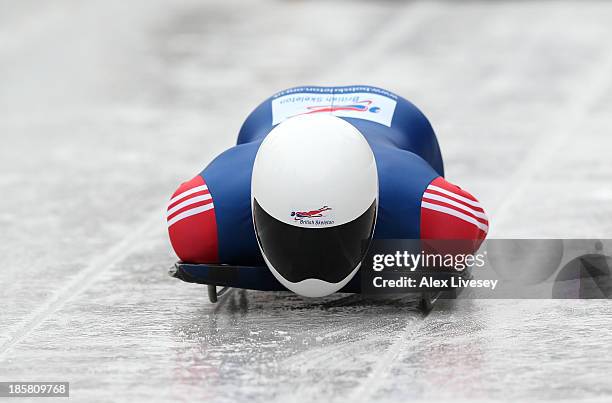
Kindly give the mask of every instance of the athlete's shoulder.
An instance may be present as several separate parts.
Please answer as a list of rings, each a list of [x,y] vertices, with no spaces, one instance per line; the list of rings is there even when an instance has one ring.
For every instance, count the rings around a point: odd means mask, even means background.
[[[377,226],[375,235],[379,239],[420,239],[420,216],[422,195],[427,187],[439,174],[422,158],[418,154],[381,144],[373,144],[372,148],[375,156],[379,178],[379,206]]]

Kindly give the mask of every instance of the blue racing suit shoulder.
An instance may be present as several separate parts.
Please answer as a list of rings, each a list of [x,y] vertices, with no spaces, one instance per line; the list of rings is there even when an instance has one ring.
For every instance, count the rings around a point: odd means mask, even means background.
[[[253,228],[251,206],[251,179],[254,160],[261,141],[253,141],[253,142],[237,145],[227,150],[214,159],[200,174],[204,178],[215,204],[215,212],[217,228],[219,262],[225,263],[250,265],[263,263]]]

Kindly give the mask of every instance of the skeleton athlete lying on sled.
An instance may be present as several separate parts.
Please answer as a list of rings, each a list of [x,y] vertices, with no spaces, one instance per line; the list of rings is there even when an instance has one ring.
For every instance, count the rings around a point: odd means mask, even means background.
[[[304,296],[323,296],[343,289],[358,271],[365,254],[363,242],[375,239],[459,239],[471,241],[471,252],[475,251],[488,233],[488,220],[481,205],[471,194],[444,179],[443,161],[435,134],[427,118],[410,102],[386,90],[368,86],[345,87],[300,87],[283,91],[271,97],[253,111],[241,127],[236,144],[213,160],[199,175],[181,184],[172,197],[166,214],[171,244],[184,265],[183,279],[210,284],[269,290],[286,288]]]

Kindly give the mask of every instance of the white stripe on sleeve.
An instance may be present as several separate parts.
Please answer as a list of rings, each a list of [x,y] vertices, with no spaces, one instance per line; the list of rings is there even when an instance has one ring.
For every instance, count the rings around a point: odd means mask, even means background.
[[[454,216],[462,220],[470,223],[476,226],[485,232],[489,231],[488,230],[488,226],[480,222],[474,218],[458,211],[454,209],[439,205],[425,202],[422,202],[420,207],[441,212]]]
[[[167,223],[168,227],[172,226],[175,223],[191,216],[205,212],[214,208],[214,204],[212,202],[205,205],[190,209],[178,214],[171,219]]]

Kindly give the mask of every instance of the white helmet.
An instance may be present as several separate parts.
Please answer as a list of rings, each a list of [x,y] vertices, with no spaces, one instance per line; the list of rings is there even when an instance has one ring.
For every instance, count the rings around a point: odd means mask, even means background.
[[[377,214],[378,196],[378,177],[374,155],[363,135],[351,124],[335,116],[326,114],[296,116],[283,122],[269,133],[260,146],[253,166],[251,201],[256,236],[266,264],[280,283],[297,294],[310,297],[324,296],[340,290],[357,272],[372,238]]]

